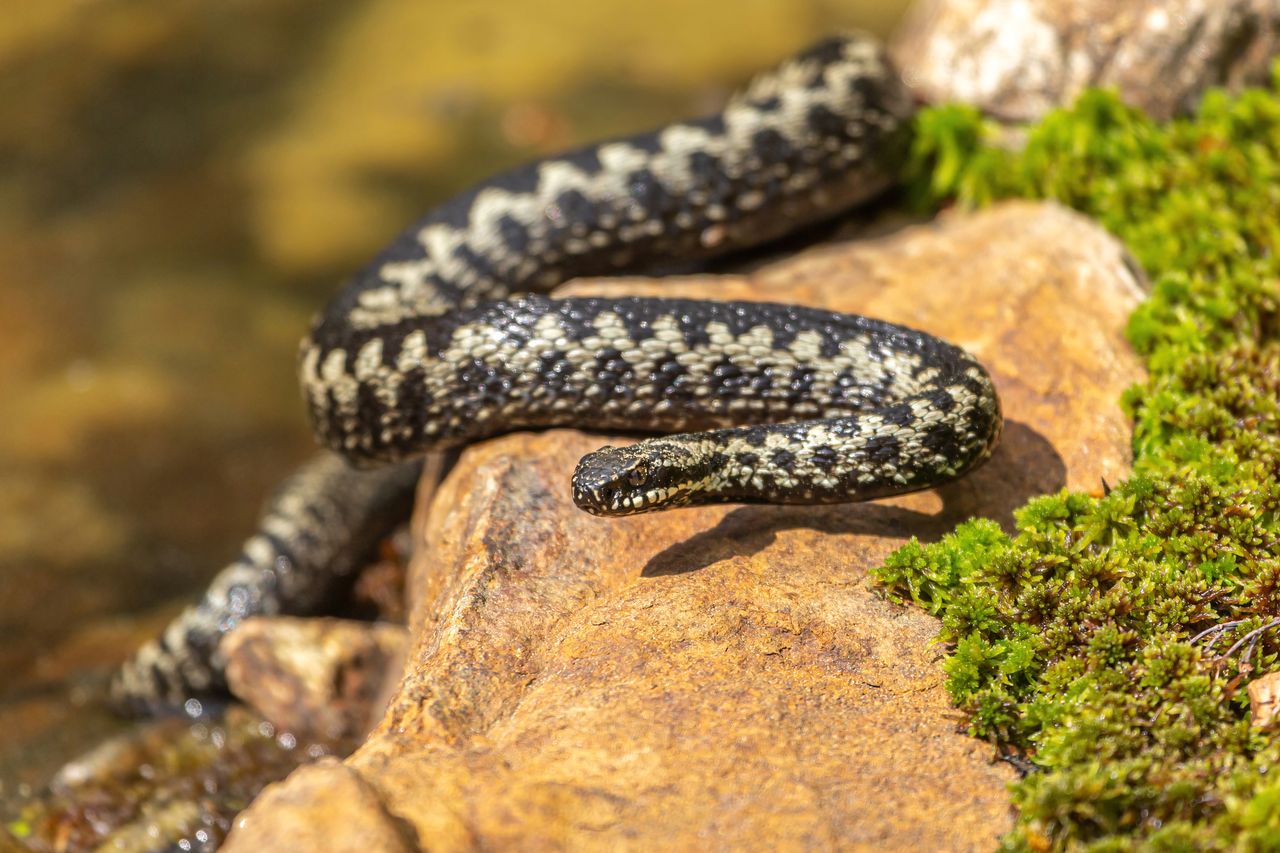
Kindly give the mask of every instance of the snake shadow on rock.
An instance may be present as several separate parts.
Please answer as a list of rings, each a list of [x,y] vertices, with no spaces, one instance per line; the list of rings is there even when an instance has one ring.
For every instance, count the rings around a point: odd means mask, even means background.
[[[823,506],[744,506],[727,513],[716,526],[665,549],[649,559],[641,574],[645,577],[689,573],[729,558],[756,554],[772,544],[780,530],[806,528],[832,534],[849,534],[906,540],[913,536],[925,543],[937,541],[966,519],[976,516],[994,519],[1007,533],[1014,533],[1013,512],[1034,497],[1059,491],[1067,482],[1065,462],[1054,446],[1039,432],[1022,422],[1006,420],[1000,444],[986,465],[959,480],[936,489],[943,506],[937,513],[927,513],[878,502]]]

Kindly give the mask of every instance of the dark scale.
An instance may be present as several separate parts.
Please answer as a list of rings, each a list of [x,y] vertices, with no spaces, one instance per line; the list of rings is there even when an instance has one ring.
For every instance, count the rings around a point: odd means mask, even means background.
[[[901,443],[895,435],[885,434],[871,436],[864,445],[862,451],[869,460],[878,464],[892,464],[898,461],[901,451]]]
[[[529,229],[523,224],[510,217],[503,217],[499,220],[498,227],[506,248],[514,255],[523,255],[530,244],[530,236]]]
[[[627,179],[631,202],[646,210],[667,214],[683,206],[681,201],[671,194],[655,174],[646,169],[641,169],[630,174]],[[669,215],[662,218],[669,219]]]
[[[588,455],[573,474],[573,498],[583,509],[603,516],[723,501],[820,502],[861,500],[936,484],[984,461],[1000,429],[999,406],[986,373],[964,352],[925,335],[868,319],[788,306],[633,299],[554,300],[529,296],[492,304],[517,292],[547,289],[576,276],[670,268],[766,242],[864,203],[892,185],[905,152],[914,100],[877,46],[862,36],[827,39],[754,83],[733,102],[734,122],[720,114],[548,158],[501,174],[447,201],[396,238],[325,309],[302,348],[300,379],[313,425],[323,442],[357,464],[386,466],[361,472],[326,454],[304,468],[271,504],[241,557],[217,576],[203,599],[124,666],[113,687],[116,700],[135,709],[180,706],[189,695],[216,692],[224,685],[217,641],[236,624],[254,613],[314,613],[341,591],[381,538],[407,515],[419,467],[416,455],[513,429],[556,424],[639,431],[715,430],[653,439]],[[769,328],[776,351],[748,370],[713,343],[713,323],[737,338],[757,326]],[[848,341],[860,369],[829,376],[820,364],[794,366],[788,347],[806,332],[818,332],[822,357],[829,359]],[[616,315],[633,343],[655,345],[652,369],[640,370],[594,326],[605,312]],[[540,321],[554,324],[567,346],[521,359]],[[914,360],[937,375],[929,384],[895,372]],[[674,318],[679,339],[656,347],[652,330]],[[939,451],[945,465],[906,452],[917,444]],[[383,348],[373,370],[362,348],[374,340]],[[444,357],[465,343],[500,349]],[[832,400],[818,403],[808,395],[817,387],[833,388]],[[604,163],[626,161],[625,174],[608,174]],[[799,102],[800,122],[783,115]],[[877,377],[860,385],[854,374]]]
[[[766,371],[751,377],[749,386],[752,395],[763,398],[769,396],[774,388],[774,382],[772,374],[768,371]]]
[[[954,398],[946,391],[941,389],[927,393],[927,398],[934,410],[944,413],[948,413],[954,409],[956,404]]]
[[[730,204],[737,186],[723,173],[719,159],[703,152],[694,152],[690,157],[691,170],[694,180],[691,192],[704,194],[706,198],[705,206]]]
[[[840,460],[841,452],[832,447],[826,446],[822,446],[814,449],[809,457],[812,463],[821,468],[829,470],[834,468]]]
[[[847,121],[845,117],[839,115],[824,105],[819,105],[809,109],[806,117],[808,126],[819,136],[825,138],[833,138],[838,137],[844,133]]]
[[[782,449],[774,450],[770,456],[770,460],[775,467],[785,470],[791,470],[796,464],[796,454],[790,450]]]
[[[944,422],[926,425],[920,432],[920,441],[922,446],[935,453],[948,457],[952,457],[957,446],[957,432],[954,425]]]
[[[569,190],[556,197],[544,210],[545,221],[551,230],[547,236],[553,239],[559,235],[559,231],[567,232],[575,223],[595,222],[598,218],[597,206],[578,190]]]
[[[712,393],[717,397],[731,399],[738,399],[751,396],[751,381],[752,377],[744,373],[738,365],[731,362],[723,362],[716,365],[711,372]]]
[[[797,403],[810,397],[812,389],[816,376],[815,369],[807,365],[800,365],[793,369],[788,380],[789,396],[793,403]]]

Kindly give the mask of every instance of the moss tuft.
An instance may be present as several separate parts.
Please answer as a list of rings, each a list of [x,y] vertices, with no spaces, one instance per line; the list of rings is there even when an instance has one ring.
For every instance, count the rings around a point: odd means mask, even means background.
[[[942,619],[949,691],[976,734],[1024,755],[1036,769],[1014,787],[1021,822],[1003,844],[1009,849],[1270,849],[1280,846],[1280,740],[1251,725],[1245,686],[1254,676],[1280,670],[1280,287],[1280,78],[1272,88],[1208,95],[1194,117],[1159,125],[1106,91],[1092,91],[1028,129],[1025,147],[1015,152],[996,145],[997,131],[970,107],[944,106],[922,111],[908,168],[909,199],[926,210],[950,203],[974,206],[1009,197],[1055,199],[1092,216],[1125,241],[1152,280],[1152,295],[1130,318],[1128,336],[1147,364],[1149,380],[1127,392],[1123,402],[1134,421],[1135,474],[1102,498],[1065,493],[1035,499],[1016,514],[1016,535],[1009,537],[988,520],[970,521],[936,544],[910,543],[889,557],[877,577],[893,593],[916,602]]]

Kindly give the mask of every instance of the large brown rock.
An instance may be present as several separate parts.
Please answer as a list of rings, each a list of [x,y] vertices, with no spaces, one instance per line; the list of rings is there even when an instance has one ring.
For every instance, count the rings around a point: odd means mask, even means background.
[[[1032,121],[1056,106],[1067,104],[1087,86],[1117,88],[1125,100],[1162,119],[1191,110],[1208,87],[1222,85],[1233,88],[1266,80],[1280,41],[1280,0],[918,0],[892,43],[892,51],[908,83],[934,102],[966,101],[1005,121]]]
[[[973,513],[1010,523],[1011,511],[1034,494],[1068,486],[1095,492],[1126,473],[1129,434],[1117,398],[1141,373],[1120,332],[1142,291],[1132,264],[1116,242],[1091,222],[1055,206],[1015,203],[972,216],[955,216],[876,241],[820,249],[741,277],[588,285],[592,291],[660,293],[791,301],[870,313],[942,334],[974,350],[992,370],[1009,418],[1004,441],[989,465],[944,489],[871,504],[830,507],[723,507],[605,520],[577,511],[570,501],[569,475],[577,458],[604,440],[565,430],[510,436],[469,448],[416,524],[418,552],[411,576],[413,648],[407,674],[380,727],[335,774],[355,772],[378,796],[376,804],[348,802],[312,782],[315,797],[288,797],[293,779],[251,810],[228,850],[262,850],[270,838],[252,828],[323,818],[349,844],[333,815],[350,815],[352,827],[385,820],[384,810],[414,827],[419,844],[438,851],[487,847],[629,849],[989,849],[1012,822],[1005,786],[1014,774],[985,745],[964,737],[943,686],[936,620],[877,595],[865,574],[910,535],[933,540]]]

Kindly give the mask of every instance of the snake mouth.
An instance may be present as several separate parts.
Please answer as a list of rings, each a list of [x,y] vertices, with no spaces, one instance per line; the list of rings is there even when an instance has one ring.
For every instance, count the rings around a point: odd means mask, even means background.
[[[591,490],[574,487],[573,497],[575,504],[581,509],[591,514],[603,517],[613,517],[658,511],[687,505],[692,492],[688,489],[671,489],[659,488],[639,491],[607,487]]]
[[[576,506],[580,509],[597,516],[611,516],[619,513],[614,507],[620,505],[620,498],[609,490],[601,489],[583,489],[575,482],[573,489],[573,499]]]
[[[648,499],[648,493],[638,493],[609,485],[598,485],[592,488],[584,487],[574,483],[573,496],[575,504],[581,509],[591,514],[604,517],[636,514],[656,509]]]

